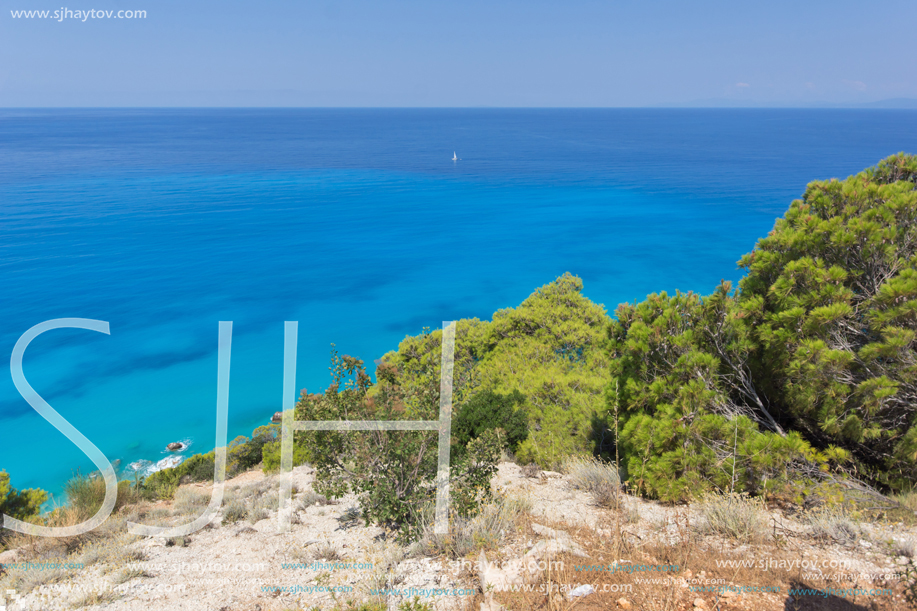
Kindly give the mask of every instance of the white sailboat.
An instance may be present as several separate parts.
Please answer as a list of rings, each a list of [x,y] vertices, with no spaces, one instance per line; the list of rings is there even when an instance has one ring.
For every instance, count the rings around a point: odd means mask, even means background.
[[[453,158],[452,159],[453,161],[457,161],[458,159],[456,154],[454,150]]]

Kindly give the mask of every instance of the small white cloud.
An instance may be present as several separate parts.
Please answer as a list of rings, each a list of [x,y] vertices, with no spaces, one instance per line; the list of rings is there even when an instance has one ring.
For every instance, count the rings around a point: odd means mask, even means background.
[[[843,82],[848,86],[858,91],[864,91],[867,89],[867,85],[860,81],[854,81],[844,80]]]
[[[739,82],[734,86],[741,88],[747,88],[751,86],[748,83],[740,82]]]

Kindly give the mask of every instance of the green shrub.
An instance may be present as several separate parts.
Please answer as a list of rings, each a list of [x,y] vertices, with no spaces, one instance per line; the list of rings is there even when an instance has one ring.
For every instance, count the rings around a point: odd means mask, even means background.
[[[41,505],[49,499],[46,491],[38,489],[27,489],[20,491],[10,486],[10,475],[4,470],[0,470],[0,513],[4,514],[23,521],[33,521],[40,515]]]
[[[505,395],[489,390],[484,390],[474,395],[459,409],[452,422],[453,446],[452,450],[457,460],[463,457],[466,446],[471,440],[480,436],[485,430],[500,428],[505,431],[509,451],[516,452],[519,446],[528,436],[528,424],[524,409],[525,397],[517,390]]]
[[[747,491],[752,494],[797,483],[805,487],[809,482],[795,471],[796,466],[815,466],[807,472],[817,474],[824,465],[843,462],[848,453],[830,447],[819,453],[797,432],[786,433],[773,417],[747,365],[754,345],[728,284],[722,284],[713,295],[704,298],[692,293],[652,294],[643,303],[620,305],[609,332],[613,379],[608,388],[608,419],[618,409],[619,452],[633,490],[667,501],[682,501],[719,490]]]
[[[144,488],[157,498],[165,499],[172,498],[179,485],[180,475],[177,469],[173,468],[158,470],[145,478],[143,484]]]
[[[86,520],[95,515],[105,501],[105,480],[98,471],[85,476],[78,471],[64,485],[64,493],[67,498],[67,505],[74,510],[81,519]],[[134,504],[146,499],[147,495],[130,480],[121,480],[118,484],[118,495],[115,502],[113,513],[125,506]]]
[[[185,482],[213,481],[214,471],[215,453],[211,452],[207,454],[194,454],[176,467],[164,469],[153,473],[143,481],[142,487],[158,498],[172,498],[178,486]]]
[[[469,319],[458,321],[456,331],[454,389],[454,404],[461,407],[474,396],[485,391],[506,395],[518,390],[526,399],[523,409],[528,423],[528,435],[515,449],[516,459],[522,463],[535,462],[544,468],[555,468],[567,455],[603,451],[604,417],[604,389],[608,379],[608,357],[605,351],[604,329],[609,319],[604,309],[583,296],[581,278],[566,274],[536,290],[520,306],[497,311],[491,322]],[[385,355],[377,372],[378,379],[410,386],[438,385],[437,373],[441,354],[441,329],[404,339],[396,351]]]
[[[489,502],[492,497],[490,481],[497,468],[502,452],[505,447],[505,438],[502,428],[484,430],[480,436],[468,442],[464,453],[464,457],[454,462],[451,468],[450,489],[452,509],[464,517],[475,515],[483,504]]]
[[[917,478],[917,349],[917,281],[917,157],[899,153],[846,180],[813,181],[768,234],[739,264],[749,272],[740,285],[740,314],[756,348],[747,355],[760,390],[775,411],[775,417],[784,419],[822,447],[830,443],[853,453],[855,474],[895,490],[908,489]]]
[[[160,470],[147,477],[143,483],[143,487],[159,498],[171,498],[180,484],[191,482],[214,481],[215,451],[204,454],[196,454],[189,457],[176,467]],[[280,431],[280,425],[272,424],[258,427],[253,431],[251,439],[244,436],[239,436],[231,442],[227,448],[226,478],[231,478],[261,463],[265,448],[280,443],[276,440]],[[279,470],[279,449],[277,455],[277,467]]]
[[[398,611],[434,611],[434,608],[431,604],[422,602],[421,601],[419,596],[415,596],[412,601],[404,601],[398,606]]]
[[[73,477],[65,483],[64,490],[68,504],[83,519],[87,519],[94,515],[101,507],[104,501],[106,492],[106,485],[104,479],[97,473],[86,476],[77,471]],[[130,482],[122,482],[128,484]]]
[[[263,472],[267,473],[274,473],[279,472],[281,464],[281,441],[277,440],[264,444],[262,451]],[[309,454],[299,438],[300,434],[294,433],[293,455],[293,467],[309,463]]]
[[[607,407],[630,482],[640,491],[667,500],[682,500],[714,490],[762,491],[766,486],[795,494],[824,480],[822,472],[840,468],[893,490],[906,489],[917,477],[917,316],[917,161],[917,157],[900,154],[848,179],[813,182],[740,265],[749,271],[736,293],[725,282],[710,295],[653,293],[642,304],[618,306],[617,319],[608,326],[612,380],[608,388]]]
[[[894,496],[893,498],[904,507],[917,513],[917,491],[913,490],[910,490]]]
[[[227,476],[231,477],[248,470],[262,462],[263,448],[277,439],[280,433],[280,424],[272,424],[259,427],[254,430],[250,439],[243,436],[239,436],[229,444],[227,451]]]
[[[145,493],[143,489],[137,485],[137,482],[133,482],[129,480],[122,480],[118,482],[118,493],[115,511],[127,505],[132,505],[149,499],[150,495]]]
[[[178,466],[177,471],[180,480],[187,479],[192,482],[213,482],[214,473],[215,453],[212,452],[207,454],[196,454],[191,456]]]
[[[315,431],[304,434],[304,444],[316,469],[315,491],[335,499],[349,491],[358,495],[364,519],[397,531],[402,540],[417,536],[420,527],[419,510],[434,499],[438,452],[438,436],[435,431]],[[303,392],[296,408],[296,420],[436,420],[439,412],[439,375],[433,370],[417,378],[421,382],[396,384],[382,378],[370,396],[371,381],[360,360],[332,352],[332,368],[333,382],[322,396]],[[495,469],[504,442],[501,431],[488,430],[479,438],[472,441],[468,458],[453,465],[452,475],[453,503],[457,510],[469,515],[490,497],[490,476]]]

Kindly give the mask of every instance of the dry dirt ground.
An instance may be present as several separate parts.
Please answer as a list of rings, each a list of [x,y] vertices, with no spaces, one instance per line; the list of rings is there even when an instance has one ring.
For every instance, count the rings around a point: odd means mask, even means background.
[[[895,575],[909,559],[900,550],[914,549],[916,527],[885,520],[858,524],[855,537],[843,543],[815,539],[802,519],[774,509],[766,517],[770,523],[768,539],[753,546],[704,534],[703,519],[696,507],[663,505],[625,496],[616,507],[599,507],[589,493],[574,488],[567,477],[546,471],[529,478],[514,463],[502,463],[492,485],[500,498],[525,499],[526,511],[474,551],[458,558],[430,548],[401,546],[378,527],[363,525],[355,497],[348,496],[326,505],[312,493],[313,471],[307,466],[294,469],[294,523],[290,533],[278,534],[276,504],[279,488],[277,479],[253,470],[226,483],[230,501],[210,526],[183,539],[140,538],[111,528],[106,535],[54,547],[42,541],[0,554],[0,563],[32,563],[7,570],[0,578],[0,611],[90,609],[121,611],[297,611],[309,609],[358,609],[365,601],[397,609],[415,596],[436,611],[613,609],[659,611],[692,610],[807,611],[816,609],[857,610],[905,610],[903,587]],[[183,486],[174,502],[122,509],[135,521],[161,524],[188,521],[202,512],[207,486]],[[232,505],[248,504],[249,516],[232,522]],[[82,568],[48,568],[61,561],[82,564]],[[520,573],[517,560],[524,558],[536,561]]]

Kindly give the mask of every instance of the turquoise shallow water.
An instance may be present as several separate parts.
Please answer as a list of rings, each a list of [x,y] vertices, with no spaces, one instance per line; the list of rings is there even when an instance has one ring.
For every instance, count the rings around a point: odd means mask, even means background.
[[[1,110],[0,117],[0,349],[5,363],[17,338],[32,325],[60,316],[109,320],[111,336],[76,330],[53,331],[36,339],[25,356],[25,374],[32,386],[114,461],[161,460],[168,441],[190,440],[189,453],[213,447],[218,320],[234,320],[230,399],[230,438],[265,422],[281,403],[283,320],[300,321],[298,387],[318,390],[327,384],[330,343],[371,363],[405,337],[452,318],[489,317],[496,309],[517,305],[535,289],[568,270],[583,277],[586,295],[609,308],[659,290],[709,291],[722,279],[739,279],[735,264],[812,179],[848,176],[901,149],[917,153],[917,111],[667,110],[113,110],[29,111]],[[76,466],[89,470],[91,462],[24,403],[5,368],[0,373],[0,467],[12,473],[14,486],[58,489]]]

